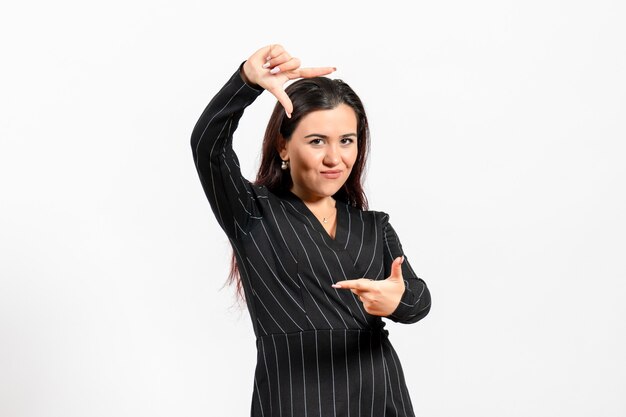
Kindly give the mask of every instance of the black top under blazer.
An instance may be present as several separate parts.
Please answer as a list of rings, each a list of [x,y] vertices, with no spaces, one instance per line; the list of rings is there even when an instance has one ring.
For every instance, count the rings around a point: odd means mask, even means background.
[[[349,290],[330,287],[337,281],[364,277],[381,280],[389,276],[392,260],[405,254],[386,213],[360,210],[340,200],[336,200],[337,218],[336,238],[331,237],[301,199],[290,192],[278,195],[248,181],[241,175],[238,159],[232,148],[233,134],[244,111],[264,90],[245,84],[240,75],[241,65],[202,113],[192,133],[191,144],[194,160],[203,188],[218,222],[226,233],[234,249],[256,338],[257,364],[254,378],[251,411],[253,417],[352,417],[415,416],[399,359],[388,338],[388,332],[381,317],[368,314],[356,296]],[[402,268],[406,289],[396,310],[386,318],[396,322],[415,323],[430,311],[430,294],[424,281],[417,277],[406,256]]]

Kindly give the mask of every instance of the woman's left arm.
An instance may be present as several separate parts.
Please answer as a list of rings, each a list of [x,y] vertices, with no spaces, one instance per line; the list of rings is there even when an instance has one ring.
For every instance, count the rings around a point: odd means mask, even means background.
[[[383,212],[383,260],[386,279],[382,280],[374,280],[363,278],[341,281],[332,286],[336,288],[349,289],[356,295],[363,304],[364,308],[369,314],[386,317],[393,321],[403,323],[415,323],[427,315],[430,310],[431,302],[430,293],[425,282],[417,276],[404,255],[402,246],[395,231],[388,221],[389,215]]]
[[[388,215],[384,215],[386,219],[383,227],[384,261],[386,272],[389,272],[387,265],[391,266],[394,259],[400,256],[404,257],[401,267],[401,275],[405,284],[405,288],[397,308],[386,317],[393,321],[404,323],[414,323],[420,320],[426,316],[430,310],[431,304],[431,299],[429,290],[425,282],[416,275],[408,260],[404,254],[400,241],[394,229],[388,221]]]

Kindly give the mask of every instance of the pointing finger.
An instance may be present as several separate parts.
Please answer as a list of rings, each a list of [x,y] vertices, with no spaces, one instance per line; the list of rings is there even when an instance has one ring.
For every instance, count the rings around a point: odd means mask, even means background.
[[[366,291],[371,288],[371,279],[362,278],[358,279],[339,281],[331,286],[335,288],[348,289],[362,291]]]
[[[327,75],[337,70],[335,67],[317,67],[315,68],[301,68],[294,72],[298,77],[303,78],[308,78]]]

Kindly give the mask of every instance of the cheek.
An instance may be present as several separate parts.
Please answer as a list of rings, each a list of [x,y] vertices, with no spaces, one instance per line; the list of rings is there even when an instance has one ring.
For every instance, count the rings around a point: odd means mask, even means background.
[[[352,168],[354,165],[356,161],[358,154],[358,150],[355,146],[355,148],[349,152],[345,159],[345,162],[348,167]]]
[[[314,162],[312,160],[311,156],[303,153],[299,153],[295,155],[292,154],[290,160],[290,170],[292,178],[298,181],[302,181],[312,174],[311,173],[315,168]]]
[[[298,167],[303,170],[310,170],[317,169],[323,157],[322,153],[311,151],[304,151],[300,152],[296,155],[297,163]]]

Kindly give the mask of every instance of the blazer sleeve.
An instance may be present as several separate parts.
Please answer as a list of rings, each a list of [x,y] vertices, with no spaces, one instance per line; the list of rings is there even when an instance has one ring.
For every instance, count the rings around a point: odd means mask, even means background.
[[[414,323],[420,320],[426,316],[430,310],[431,304],[431,298],[429,290],[425,282],[416,275],[402,248],[400,241],[395,231],[389,222],[389,215],[385,213],[383,224],[383,245],[385,276],[391,275],[391,265],[394,259],[400,256],[404,256],[404,260],[401,267],[403,277],[405,284],[405,290],[398,306],[394,312],[390,314],[387,318],[395,322],[406,323]]]
[[[238,69],[209,103],[195,125],[191,137],[191,146],[195,165],[203,188],[212,209],[220,225],[229,237],[234,237],[239,230],[245,231],[249,221],[257,212],[252,184],[242,176],[237,156],[232,147],[233,134],[244,111],[264,90],[260,87],[256,88],[245,83],[240,75],[242,63]]]

